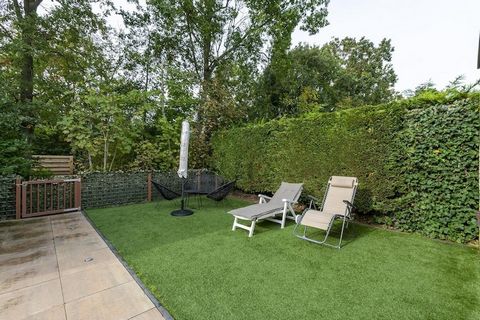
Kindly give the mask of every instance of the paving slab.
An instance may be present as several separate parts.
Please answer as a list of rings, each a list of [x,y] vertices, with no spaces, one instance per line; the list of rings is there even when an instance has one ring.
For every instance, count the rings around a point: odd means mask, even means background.
[[[108,289],[86,297],[70,302],[65,305],[67,317],[70,320],[127,320],[148,310],[154,308],[153,304],[145,295],[135,281],[130,282]]]
[[[83,233],[79,232],[76,232],[71,234],[63,236],[59,236],[54,238],[57,255],[61,256],[68,255],[70,251],[77,250],[90,250],[92,251],[108,247],[101,237],[97,235]]]
[[[0,319],[25,319],[39,313],[44,312],[54,307],[63,305],[64,303],[59,279],[55,279],[32,286],[24,288],[0,295]]]
[[[110,264],[102,265],[98,265],[73,273],[62,275],[62,284],[65,302],[69,302],[119,285],[133,280],[130,274],[125,269],[121,263],[117,261]]]
[[[0,273],[10,270],[16,269],[20,269],[36,265],[54,263],[56,262],[56,255],[54,246],[52,245],[48,247],[36,248],[29,249],[18,253],[12,252],[5,254],[0,254]]]
[[[73,250],[69,251],[57,256],[58,258],[58,264],[61,275],[66,275],[80,271],[86,269],[100,265],[108,264],[119,261],[109,248],[103,248],[101,249],[92,250],[86,249],[81,249]]]
[[[66,320],[66,315],[64,305],[60,305],[51,308],[47,310],[37,313],[26,318],[26,320]]]
[[[133,320],[164,320],[163,316],[162,316],[156,308],[152,309],[151,309],[143,313],[132,318],[130,319]]]
[[[0,273],[0,279],[6,279],[0,282],[0,294],[30,286],[51,280],[59,278],[58,267],[56,260],[52,258],[43,262],[45,263],[35,264],[25,264],[19,267],[9,269]]]
[[[109,319],[164,320],[164,318],[129,272],[110,249],[102,238],[80,212],[54,216],[16,221],[0,222],[0,320],[42,320]]]

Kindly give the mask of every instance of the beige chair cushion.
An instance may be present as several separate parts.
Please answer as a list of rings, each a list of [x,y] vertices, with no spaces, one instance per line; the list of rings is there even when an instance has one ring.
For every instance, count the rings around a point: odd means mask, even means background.
[[[332,176],[330,182],[331,186],[336,187],[349,188],[353,188],[355,183],[356,179],[355,177],[350,177],[336,176]]]
[[[344,215],[347,213],[347,205],[342,201],[346,200],[352,202],[355,187],[354,187],[357,180],[355,177],[345,177],[333,176],[330,181],[330,185],[328,189],[328,192],[323,205],[322,212],[331,214]]]
[[[326,196],[322,211],[327,213],[341,215],[345,215],[347,211],[347,205],[342,201],[344,200],[351,201],[353,193],[353,188],[346,188],[336,187],[330,186],[327,197]]]
[[[286,199],[292,202],[296,202],[300,196],[301,193],[303,188],[303,183],[294,183],[282,182],[279,188],[272,197],[272,199],[268,202],[274,202],[283,203],[282,199]]]
[[[304,215],[300,223],[300,224],[305,226],[312,227],[324,230],[327,230],[332,220],[335,215],[333,214],[323,212],[316,210],[308,210]]]

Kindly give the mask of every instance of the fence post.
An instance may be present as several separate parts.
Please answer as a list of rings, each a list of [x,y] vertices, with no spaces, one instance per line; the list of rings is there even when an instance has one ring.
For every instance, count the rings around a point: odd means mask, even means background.
[[[22,181],[21,188],[21,217],[25,217],[27,213],[27,184],[23,182]]]
[[[152,175],[150,171],[147,176],[147,202],[151,202],[152,200],[152,192],[151,188],[152,182],[151,184],[152,179]]]
[[[80,211],[81,209],[81,178],[78,179],[78,180],[74,182],[74,189],[75,187],[74,196],[74,207],[79,209]]]
[[[15,180],[15,188],[16,206],[16,219],[20,219],[21,217],[21,191],[22,193],[21,184],[21,179],[17,177]]]

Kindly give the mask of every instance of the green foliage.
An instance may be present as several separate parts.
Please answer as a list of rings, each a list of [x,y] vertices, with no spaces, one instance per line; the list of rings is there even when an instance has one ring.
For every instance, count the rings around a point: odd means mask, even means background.
[[[28,153],[28,144],[24,141],[17,139],[11,139],[7,140],[0,140],[0,174],[4,175],[16,173],[24,175],[28,175],[31,163],[26,156]]]
[[[478,236],[475,213],[478,209],[479,161],[480,99],[478,95],[468,100],[460,100],[451,104],[411,110],[405,115],[404,128],[397,136],[395,142],[396,148],[391,160],[397,172],[399,198],[396,199],[393,213],[395,226],[403,230],[419,232],[428,236],[462,242],[473,240]]]
[[[207,85],[214,75],[217,69],[231,62],[256,64],[266,44],[265,40],[268,35],[278,41],[283,40],[289,44],[291,39],[291,34],[297,26],[313,34],[326,24],[327,7],[328,1],[324,0],[316,0],[304,1],[294,0],[286,2],[270,1],[249,1],[239,0],[229,1],[215,0],[211,1],[171,0],[152,0],[147,3],[147,7],[143,15],[130,16],[131,20],[144,25],[150,24],[151,41],[159,48],[163,49],[161,53],[166,56],[169,62],[186,67],[194,73],[199,85]]]
[[[90,170],[100,168],[105,171],[113,168],[114,163],[116,156],[127,154],[131,151],[136,133],[129,118],[137,116],[138,108],[131,109],[137,102],[138,97],[135,92],[131,92],[125,95],[119,94],[100,94],[97,92],[92,92],[84,96],[74,106],[64,118],[61,124],[65,138],[71,145],[74,150],[87,152],[88,156]]]
[[[25,133],[21,131],[22,121],[21,112],[22,104],[17,104],[6,102],[2,102],[0,99],[0,175],[13,174],[29,175],[31,165],[30,156],[30,147],[26,141]]]
[[[135,172],[91,172],[82,174],[82,208],[94,208],[120,205],[125,204],[142,202],[146,201],[147,195],[147,172],[137,171]]]
[[[213,146],[212,166],[228,179],[237,179],[237,185],[248,192],[275,191],[281,181],[304,182],[306,192],[321,197],[328,177],[332,175],[357,176],[360,182],[356,203],[362,213],[374,212],[388,215],[389,219],[381,219],[401,229],[418,232],[433,237],[463,242],[474,239],[478,234],[474,213],[478,206],[478,167],[479,95],[448,91],[443,93],[431,93],[385,105],[357,108],[331,113],[310,113],[297,118],[284,118],[264,123],[235,128],[217,133],[212,140]],[[438,103],[449,102],[447,106]]]
[[[178,118],[176,122],[170,122],[164,117],[157,119],[156,126],[155,125],[156,130],[155,134],[147,140],[144,140],[136,144],[134,149],[135,157],[133,161],[130,165],[131,169],[154,170],[152,169],[167,171],[175,168],[178,162],[179,153],[180,129],[181,122]]]
[[[393,195],[394,183],[388,178],[391,174],[384,165],[387,155],[391,153],[391,142],[400,125],[400,108],[385,108],[381,106],[376,108],[367,107],[347,110],[335,113],[312,113],[299,118],[285,118],[263,124],[252,125],[221,132],[214,137],[212,163],[218,171],[228,179],[237,179],[237,185],[247,191],[275,191],[281,181],[304,182],[306,193],[320,197],[330,175],[357,176],[361,182],[358,194],[357,203],[363,212],[378,210],[379,202]]]
[[[268,119],[285,115],[297,115],[301,113],[313,111],[332,111],[369,104],[377,104],[391,101],[395,96],[394,85],[397,79],[391,63],[393,49],[390,40],[384,39],[377,45],[363,37],[357,40],[353,38],[335,39],[321,47],[300,45],[285,54],[278,54],[274,56],[262,75],[258,92],[257,106],[251,110],[251,117]]]
[[[219,129],[231,127],[235,123],[239,121],[243,118],[243,109],[227,86],[219,79],[213,79],[207,89],[207,93],[204,98],[203,105],[197,116],[202,120],[194,122],[191,141],[191,166],[194,168],[205,168],[211,151],[210,146],[210,142],[211,134]]]
[[[291,35],[297,26],[313,34],[326,24],[327,7],[328,1],[322,0],[298,1],[254,1],[234,0],[230,1],[216,0],[207,1],[175,0],[153,0],[148,2],[143,14],[124,15],[131,26],[147,30],[146,43],[147,50],[142,51],[145,46],[141,46],[138,54],[140,67],[150,71],[150,65],[155,73],[158,66],[174,66],[169,71],[187,70],[184,74],[190,76],[194,86],[188,87],[191,96],[199,99],[194,111],[197,117],[195,152],[194,163],[198,166],[204,166],[206,157],[210,152],[209,143],[212,133],[219,128],[225,128],[225,119],[230,120],[232,111],[236,111],[234,118],[243,117],[242,108],[237,107],[252,101],[252,84],[266,53],[272,47],[289,48],[291,41]],[[179,88],[174,87],[167,90]]]

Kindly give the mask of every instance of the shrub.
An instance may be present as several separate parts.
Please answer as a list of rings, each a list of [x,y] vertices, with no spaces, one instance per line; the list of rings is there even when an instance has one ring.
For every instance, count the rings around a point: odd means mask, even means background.
[[[27,107],[19,103],[13,103],[0,101],[0,129],[0,175],[6,175],[15,174],[28,175],[30,172],[31,166],[30,153],[31,155],[30,145],[26,142],[25,130],[22,130],[22,121],[26,118],[21,116],[21,111]]]
[[[403,230],[418,232],[431,237],[463,242],[473,240],[478,234],[475,212],[478,208],[478,172],[479,160],[478,156],[480,123],[479,112],[480,101],[477,96],[467,100],[460,100],[448,105],[442,105],[408,111],[405,116],[404,128],[398,134],[395,140],[396,150],[392,155],[391,165],[396,167],[399,195],[393,205],[394,225]]]

